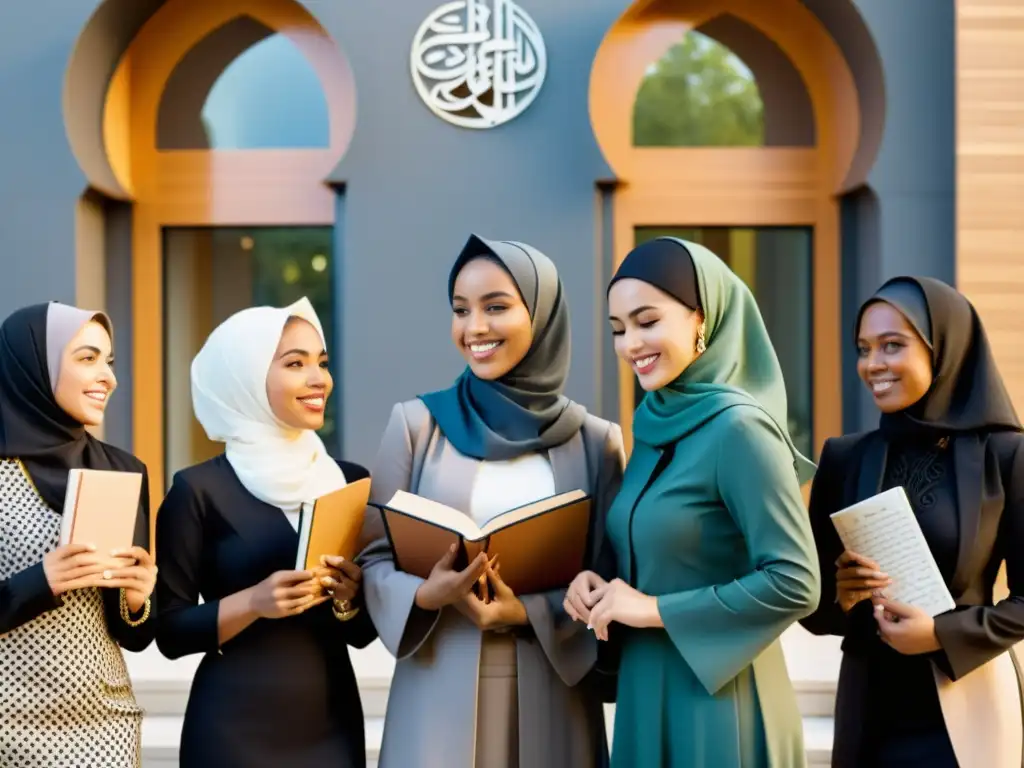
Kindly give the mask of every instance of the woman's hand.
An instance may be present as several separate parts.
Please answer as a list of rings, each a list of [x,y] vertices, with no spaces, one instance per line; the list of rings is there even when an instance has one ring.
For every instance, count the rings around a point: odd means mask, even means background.
[[[250,589],[249,609],[260,618],[276,619],[295,616],[330,599],[329,595],[317,596],[318,586],[315,582],[313,571],[277,571]]]
[[[595,604],[594,591],[607,585],[607,581],[592,571],[584,571],[576,576],[568,588],[563,603],[563,608],[574,621],[589,622],[591,610]]]
[[[916,655],[933,652],[942,649],[935,633],[935,626],[933,618],[919,608],[882,598],[872,598],[879,635],[882,641],[903,655]]]
[[[493,630],[513,626],[520,626],[528,624],[528,616],[524,605],[500,577],[494,561],[488,563],[485,572],[486,581],[490,588],[491,598],[487,601],[482,600],[472,592],[465,594],[461,600],[455,604],[458,610],[470,619],[480,630]]]
[[[643,594],[622,580],[617,578],[612,581],[594,590],[593,597],[596,601],[590,612],[589,625],[599,640],[608,640],[608,626],[613,621],[630,627],[641,628],[659,627],[663,626],[656,597]]]
[[[100,585],[105,566],[103,558],[97,555],[95,546],[87,544],[69,544],[54,549],[43,557],[42,566],[53,595],[57,596],[76,589]]]
[[[463,570],[456,572],[453,568],[459,545],[453,544],[448,551],[434,566],[429,576],[418,588],[415,594],[415,605],[424,610],[436,611],[447,605],[457,603],[471,590],[483,574],[487,564],[487,555],[482,552]]]
[[[360,566],[342,556],[327,556],[321,557],[321,564],[325,567],[319,571],[321,585],[337,604],[348,604],[356,598],[361,587],[362,573]]]
[[[892,583],[888,575],[881,571],[879,565],[870,559],[850,551],[845,551],[836,561],[837,570],[836,574],[837,600],[842,610],[847,613],[858,603],[881,595],[880,591]]]
[[[143,609],[146,601],[151,595],[155,587],[157,571],[157,567],[151,554],[143,547],[135,546],[127,550],[115,550],[111,555],[125,560],[127,564],[120,568],[108,569],[103,572],[103,582],[100,586],[124,589],[126,602],[131,613],[137,613]]]

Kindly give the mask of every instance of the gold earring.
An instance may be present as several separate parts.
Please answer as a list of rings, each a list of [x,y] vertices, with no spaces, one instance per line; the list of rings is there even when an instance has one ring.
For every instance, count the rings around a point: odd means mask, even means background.
[[[706,350],[706,324],[702,322],[698,329],[696,347],[696,352],[698,355],[703,354]]]

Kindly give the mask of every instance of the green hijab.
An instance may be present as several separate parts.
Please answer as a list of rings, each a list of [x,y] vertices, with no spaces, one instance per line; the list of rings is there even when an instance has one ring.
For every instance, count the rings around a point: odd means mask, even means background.
[[[792,453],[795,471],[801,484],[814,477],[815,465],[796,450],[788,431],[787,397],[782,371],[754,297],[746,286],[719,257],[702,245],[675,238],[661,238],[680,244],[679,259],[691,258],[695,269],[700,300],[706,325],[706,350],[675,380],[661,389],[647,393],[634,415],[633,432],[635,439],[655,448],[673,444],[698,429],[723,411],[737,405],[752,405],[765,411],[778,428]],[[635,265],[629,276],[644,280],[642,265]],[[663,288],[651,279],[645,279],[656,287]],[[688,266],[680,260],[680,269]]]

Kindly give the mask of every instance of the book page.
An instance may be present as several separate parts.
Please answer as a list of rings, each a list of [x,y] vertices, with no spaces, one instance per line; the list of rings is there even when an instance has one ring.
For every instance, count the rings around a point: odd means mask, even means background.
[[[571,491],[544,498],[498,514],[491,518],[481,529],[483,535],[491,535],[501,530],[538,515],[588,497],[587,493],[579,488]]]
[[[934,616],[953,609],[955,605],[920,528],[913,510],[902,487],[897,487],[833,514],[831,519],[846,549],[874,560],[894,582],[883,591],[892,600],[915,606]]]
[[[471,540],[483,539],[483,533],[473,520],[467,515],[442,503],[400,490],[399,489],[387,503],[381,506],[382,510],[388,510],[410,516],[458,534],[462,537]]]

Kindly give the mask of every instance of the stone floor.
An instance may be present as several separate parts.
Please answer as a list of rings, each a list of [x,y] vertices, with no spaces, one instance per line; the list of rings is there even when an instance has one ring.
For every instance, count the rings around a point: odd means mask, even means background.
[[[161,657],[154,647],[143,654],[128,656],[138,698],[147,713],[143,728],[143,768],[177,768],[178,740],[191,677],[199,659],[193,658],[172,662]],[[784,642],[788,664],[804,719],[805,738],[810,768],[827,768],[830,760],[832,735],[832,710],[839,657],[838,642],[832,638],[814,638],[797,627],[786,634]],[[359,681],[365,713],[369,768],[375,768],[383,727],[389,681],[394,665],[392,659],[378,643],[354,654],[353,661]],[[613,714],[613,707],[608,707],[609,725]]]

